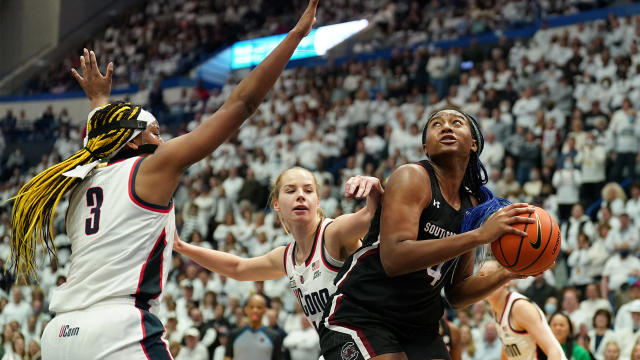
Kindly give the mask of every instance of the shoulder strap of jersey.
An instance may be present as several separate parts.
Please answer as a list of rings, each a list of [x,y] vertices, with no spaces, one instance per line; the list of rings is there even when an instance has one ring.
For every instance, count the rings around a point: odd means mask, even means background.
[[[317,250],[320,252],[322,261],[325,266],[329,269],[336,272],[340,270],[341,264],[336,263],[337,260],[333,259],[328,253],[326,249],[325,242],[325,233],[326,229],[329,225],[333,223],[333,219],[325,219],[326,220],[321,231],[322,233],[320,237],[321,239],[319,243],[320,248]]]
[[[291,241],[285,248],[284,254],[283,257],[283,262],[284,266],[285,274],[289,274],[287,266],[287,257],[291,247]]]
[[[437,178],[435,175],[434,169],[428,160],[423,160],[415,163],[422,166],[427,170],[427,172],[429,175],[431,186],[432,199],[437,197],[439,201],[441,197],[438,183]]]
[[[508,316],[506,320],[507,323],[510,329],[514,332],[520,334],[525,334],[528,332],[525,330],[516,330],[513,326],[511,320],[511,315],[513,306],[517,300],[524,300],[529,302],[533,304],[527,297],[518,293],[512,292],[509,301],[508,307],[504,310],[508,312]],[[537,310],[537,305],[536,308]]]

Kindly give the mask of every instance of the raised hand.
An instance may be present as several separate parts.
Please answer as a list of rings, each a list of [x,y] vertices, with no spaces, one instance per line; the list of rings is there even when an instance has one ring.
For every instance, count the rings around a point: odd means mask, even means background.
[[[300,34],[301,37],[308,35],[311,30],[313,25],[316,21],[316,11],[319,0],[310,0],[306,9],[300,18],[296,25],[292,30],[292,32],[296,32]]]
[[[534,212],[534,208],[527,204],[523,203],[517,203],[509,205],[498,211],[487,219],[485,223],[479,228],[476,230],[479,232],[484,243],[489,243],[496,240],[504,235],[508,233],[520,236],[527,236],[527,233],[517,229],[511,225],[533,223],[537,220],[526,216]]]
[[[380,203],[384,190],[378,178],[366,176],[356,176],[350,178],[346,183],[344,196],[348,199],[354,198],[357,199],[366,198],[367,202],[367,207],[370,207],[376,210]]]
[[[113,69],[113,64],[111,61],[107,66],[106,74],[103,76],[99,69],[94,51],[88,51],[85,47],[83,54],[80,58],[82,77],[75,69],[71,69],[72,74],[78,82],[91,102],[91,109],[107,104],[111,89]]]

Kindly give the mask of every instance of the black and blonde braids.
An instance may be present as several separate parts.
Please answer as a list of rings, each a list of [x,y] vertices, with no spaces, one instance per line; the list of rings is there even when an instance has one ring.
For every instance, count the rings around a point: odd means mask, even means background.
[[[126,128],[119,125],[121,120],[130,121],[137,119],[141,111],[141,107],[125,103],[115,103],[103,106],[94,113],[89,120],[87,127],[88,141],[84,148],[77,151],[67,159],[46,169],[27,182],[12,199],[14,202],[12,212],[10,265],[18,276],[36,276],[36,245],[41,244],[51,256],[56,257],[56,249],[53,240],[53,221],[56,208],[61,198],[74,186],[83,180],[79,178],[63,176],[62,174],[80,165],[85,165],[97,160],[107,159],[128,141],[135,130],[133,127]]]

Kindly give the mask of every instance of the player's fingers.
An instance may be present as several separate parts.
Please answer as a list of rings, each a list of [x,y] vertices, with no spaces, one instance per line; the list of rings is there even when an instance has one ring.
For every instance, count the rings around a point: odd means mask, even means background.
[[[351,187],[350,191],[351,191],[352,194],[355,193],[358,188],[362,186],[362,179],[360,176],[356,176],[351,179],[353,179],[350,185]]]
[[[82,76],[75,70],[77,69],[72,68],[71,71],[72,75],[78,82],[82,82],[83,80]]]
[[[87,69],[86,60],[84,55],[83,54],[80,58],[80,62],[82,73],[82,75],[86,77],[87,75]]]
[[[85,61],[85,65],[88,70],[92,69],[91,68],[91,60],[89,52],[86,48],[83,50],[83,54]]]
[[[506,232],[507,233],[513,234],[522,237],[527,237],[528,235],[527,233],[523,231],[518,229],[511,226],[509,226]]]
[[[536,222],[536,219],[532,218],[516,216],[515,216],[508,218],[507,223],[508,224],[514,224],[523,223],[525,224],[532,223]]]
[[[384,194],[384,188],[383,188],[381,183],[378,179],[376,182],[375,180],[375,185],[374,185],[377,190],[380,194]]]
[[[370,192],[373,185],[374,184],[370,181],[365,181],[365,182],[358,193],[356,197],[358,198],[362,198],[368,196]]]
[[[100,72],[98,68],[96,57],[94,51],[90,51],[91,65],[92,70],[93,70],[99,73],[100,75]]]
[[[113,62],[110,62],[107,67],[107,69],[105,77],[109,79],[112,77],[114,65],[113,66]]]
[[[525,214],[530,214],[535,212],[535,209],[530,207],[522,207],[520,208],[514,208],[508,211],[506,214],[510,216],[513,216]]]
[[[354,178],[349,178],[345,184],[345,187],[344,192],[345,196],[349,195],[349,196],[353,194],[353,192],[351,186],[352,183]]]
[[[515,208],[518,208],[529,207],[530,205],[526,203],[514,203],[509,205],[504,208],[505,211],[509,211]]]

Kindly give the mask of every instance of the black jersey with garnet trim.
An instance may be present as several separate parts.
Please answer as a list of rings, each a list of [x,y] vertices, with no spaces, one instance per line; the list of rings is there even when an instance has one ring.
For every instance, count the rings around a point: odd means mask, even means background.
[[[446,283],[450,282],[459,258],[455,258],[427,269],[395,277],[387,276],[381,263],[379,251],[380,210],[373,219],[368,233],[363,241],[363,246],[348,258],[336,277],[337,292],[335,296],[342,295],[377,317],[383,317],[386,323],[395,331],[410,337],[413,331],[427,327],[437,333],[439,322],[444,310],[440,291]],[[457,234],[461,227],[465,210],[473,206],[468,192],[461,189],[461,208],[456,210],[446,202],[441,192],[433,168],[427,160],[418,163],[428,171],[431,182],[432,199],[429,204],[423,211],[420,218],[417,240],[426,240],[442,238]],[[331,316],[330,310],[326,309],[325,316]],[[363,314],[353,314],[358,317]]]

